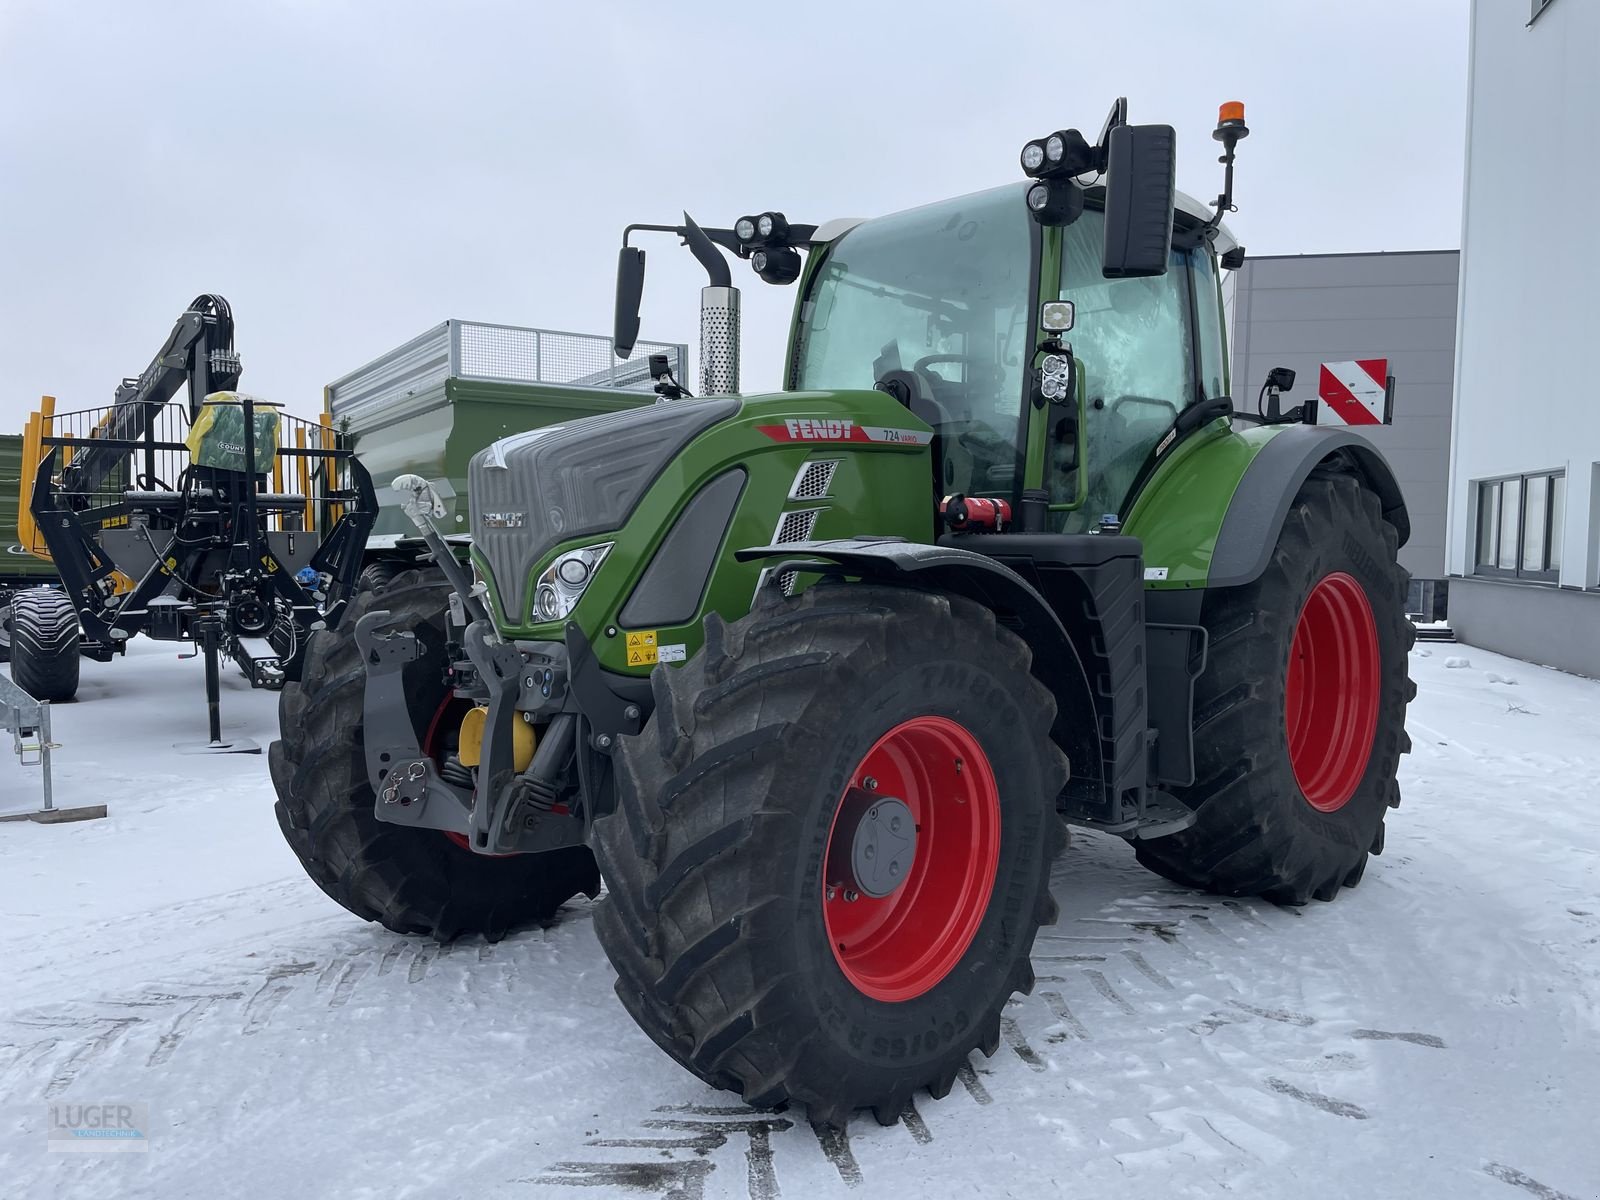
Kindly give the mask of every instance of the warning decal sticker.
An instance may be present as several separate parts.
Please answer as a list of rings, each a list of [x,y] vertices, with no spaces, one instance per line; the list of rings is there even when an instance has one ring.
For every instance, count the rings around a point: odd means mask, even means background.
[[[629,666],[640,666],[653,665],[658,662],[657,630],[627,632],[626,637],[627,661]]]

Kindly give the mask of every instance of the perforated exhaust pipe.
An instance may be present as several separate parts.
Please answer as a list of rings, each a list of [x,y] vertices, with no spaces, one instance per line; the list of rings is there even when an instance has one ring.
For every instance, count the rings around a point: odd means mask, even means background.
[[[701,396],[724,395],[738,392],[740,380],[740,290],[732,286],[706,286],[701,293],[699,364],[699,392]]]

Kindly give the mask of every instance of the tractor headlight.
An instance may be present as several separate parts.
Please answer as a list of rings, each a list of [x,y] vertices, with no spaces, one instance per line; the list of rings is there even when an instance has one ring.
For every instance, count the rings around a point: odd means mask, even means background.
[[[1039,392],[1050,404],[1062,404],[1072,399],[1075,369],[1072,358],[1066,354],[1049,354],[1043,360],[1040,367]]]
[[[1021,154],[1021,164],[1025,173],[1031,176],[1041,168],[1045,161],[1045,148],[1042,142],[1036,141],[1029,141],[1023,148]]]
[[[1065,150],[1065,144],[1061,133],[1051,134],[1046,140],[1043,149],[1045,159],[1052,164],[1058,164],[1062,160]]]
[[[605,543],[569,551],[557,557],[540,576],[535,586],[534,605],[536,620],[553,621],[565,618],[576,606],[614,543]]]
[[[752,217],[742,217],[735,223],[735,235],[742,242],[749,242],[755,239],[757,231],[756,222]]]

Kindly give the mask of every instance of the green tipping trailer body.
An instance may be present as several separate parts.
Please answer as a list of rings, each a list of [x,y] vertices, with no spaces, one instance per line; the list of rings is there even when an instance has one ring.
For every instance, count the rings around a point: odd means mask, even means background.
[[[380,509],[368,550],[378,554],[416,533],[389,485],[399,475],[413,473],[429,479],[448,509],[440,526],[464,535],[468,532],[467,477],[470,458],[496,440],[521,431],[648,405],[655,401],[648,360],[651,354],[665,354],[675,376],[683,376],[687,349],[684,344],[640,343],[627,360],[617,360],[610,337],[453,320],[443,322],[326,387],[324,404],[335,428],[351,436],[357,456],[375,481]]]
[[[9,587],[22,587],[54,581],[57,577],[53,564],[28,552],[20,543],[18,516],[22,486],[21,482],[23,450],[22,435],[0,435],[0,592]]]

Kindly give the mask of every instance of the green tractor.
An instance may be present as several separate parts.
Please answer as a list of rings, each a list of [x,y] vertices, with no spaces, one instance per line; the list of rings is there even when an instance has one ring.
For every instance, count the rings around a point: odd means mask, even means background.
[[[1124,836],[1143,865],[1183,886],[1288,904],[1334,899],[1382,848],[1411,694],[1405,572],[1395,562],[1409,523],[1393,473],[1366,441],[1315,423],[1316,405],[1242,413],[1230,398],[1219,272],[1243,260],[1225,226],[1243,107],[1225,106],[1218,129],[1228,181],[1213,207],[1175,193],[1173,129],[1129,124],[1120,101],[1095,142],[1070,129],[1027,143],[1020,183],[872,220],[803,225],[766,212],[721,228],[634,225],[625,235],[618,281],[618,352],[636,337],[645,256],[628,239],[651,229],[677,233],[705,266],[699,398],[662,369],[657,404],[505,436],[471,462],[471,555],[457,559],[432,525],[444,504],[418,475],[394,483],[432,553],[312,639],[301,680],[286,687],[271,761],[281,827],[314,881],[350,911],[404,933],[498,937],[606,884],[594,920],[627,1011],[664,1051],[698,1077],[759,1107],[802,1102],[815,1122],[841,1124],[861,1106],[892,1123],[918,1087],[942,1097],[973,1049],[994,1052],[1007,998],[1033,985],[1029,948],[1058,911],[1048,880],[1071,823]],[[738,395],[738,302],[727,255],[798,291],[783,393]]]

